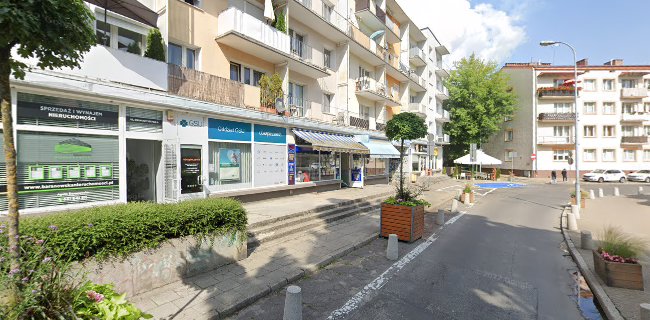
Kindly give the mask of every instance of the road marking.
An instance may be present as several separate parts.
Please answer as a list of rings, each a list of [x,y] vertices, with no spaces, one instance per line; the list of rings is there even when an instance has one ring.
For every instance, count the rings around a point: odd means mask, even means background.
[[[328,316],[328,320],[340,319],[344,317],[360,307],[374,295],[394,276],[409,263],[415,259],[419,255],[433,243],[437,240],[439,232],[445,228],[445,227],[454,223],[466,213],[465,211],[461,211],[459,214],[450,219],[433,234],[422,243],[412,250],[406,255],[392,265],[385,271],[356,294],[340,308],[334,311]]]

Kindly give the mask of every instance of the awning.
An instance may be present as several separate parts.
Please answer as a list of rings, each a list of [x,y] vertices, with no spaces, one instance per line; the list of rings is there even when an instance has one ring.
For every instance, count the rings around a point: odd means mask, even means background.
[[[311,131],[296,129],[292,129],[293,133],[300,138],[311,144],[314,150],[327,151],[345,152],[363,154],[369,154],[369,150],[363,145],[355,140],[353,136],[344,135],[340,135],[329,133]]]
[[[382,159],[393,158],[400,158],[400,152],[388,141],[371,139],[367,141],[360,142],[370,150],[370,158],[378,158]]]
[[[486,154],[482,150],[478,149],[477,152],[475,161],[472,162],[470,158],[470,153],[464,156],[453,161],[457,164],[476,165],[499,165],[503,163],[500,160]]]

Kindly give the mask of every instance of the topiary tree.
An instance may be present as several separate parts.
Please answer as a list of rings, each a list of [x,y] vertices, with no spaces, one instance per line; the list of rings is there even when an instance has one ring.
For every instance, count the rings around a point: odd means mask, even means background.
[[[278,30],[284,33],[287,33],[287,29],[286,25],[285,16],[283,12],[280,12],[276,13],[276,18],[274,22],[274,27]]]
[[[161,33],[158,29],[151,29],[148,34],[147,39],[147,45],[144,56],[150,58],[160,61],[165,61],[165,56],[164,45]]]
[[[386,136],[391,140],[395,140],[400,141],[400,156],[399,187],[397,197],[406,201],[410,200],[410,195],[404,192],[404,186],[403,165],[404,161],[404,140],[413,140],[423,138],[427,135],[427,126],[424,119],[413,113],[407,113],[399,113],[386,123]]]

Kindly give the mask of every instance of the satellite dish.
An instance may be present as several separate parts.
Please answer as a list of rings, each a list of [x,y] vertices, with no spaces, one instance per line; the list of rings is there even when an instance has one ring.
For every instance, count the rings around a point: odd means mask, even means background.
[[[285,108],[284,102],[282,98],[277,98],[275,103],[275,107],[278,113],[280,113],[284,114],[285,110],[286,112],[286,106]]]

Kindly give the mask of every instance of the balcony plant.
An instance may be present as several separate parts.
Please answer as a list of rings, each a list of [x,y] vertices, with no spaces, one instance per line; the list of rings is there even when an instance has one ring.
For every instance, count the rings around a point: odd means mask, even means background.
[[[287,33],[287,29],[285,16],[283,12],[279,12],[275,13],[276,17],[272,25],[278,30],[284,33]]]
[[[597,274],[609,286],[640,290],[644,290],[644,286],[642,265],[639,263],[638,258],[647,247],[647,243],[641,238],[622,232],[620,228],[608,226],[600,233],[601,244],[599,248],[593,251],[594,266]]]
[[[282,80],[279,75],[280,74],[275,73],[270,77],[264,74],[260,79],[260,107],[262,112],[276,113],[275,102],[277,98],[282,98],[284,95],[282,87]]]
[[[381,209],[380,230],[380,235],[386,237],[390,234],[397,234],[399,240],[411,242],[422,237],[424,229],[424,207],[429,205],[427,202],[419,198],[426,189],[426,186],[415,184],[409,187],[405,185],[406,183],[404,175],[404,142],[407,140],[413,140],[425,137],[427,133],[427,127],[424,120],[415,114],[406,112],[396,115],[386,123],[386,136],[391,140],[400,141],[400,156],[399,175],[396,187],[397,191],[395,196],[391,197],[382,203]]]
[[[587,191],[583,190],[581,190],[581,208],[585,208],[586,206],[586,201],[589,195],[589,194]],[[576,203],[576,195],[575,191],[572,191],[570,194],[571,200],[571,204],[575,205]]]
[[[163,41],[161,33],[158,29],[150,29],[147,38],[147,43],[145,52],[144,56],[150,58],[160,61],[165,61],[165,53]]]

